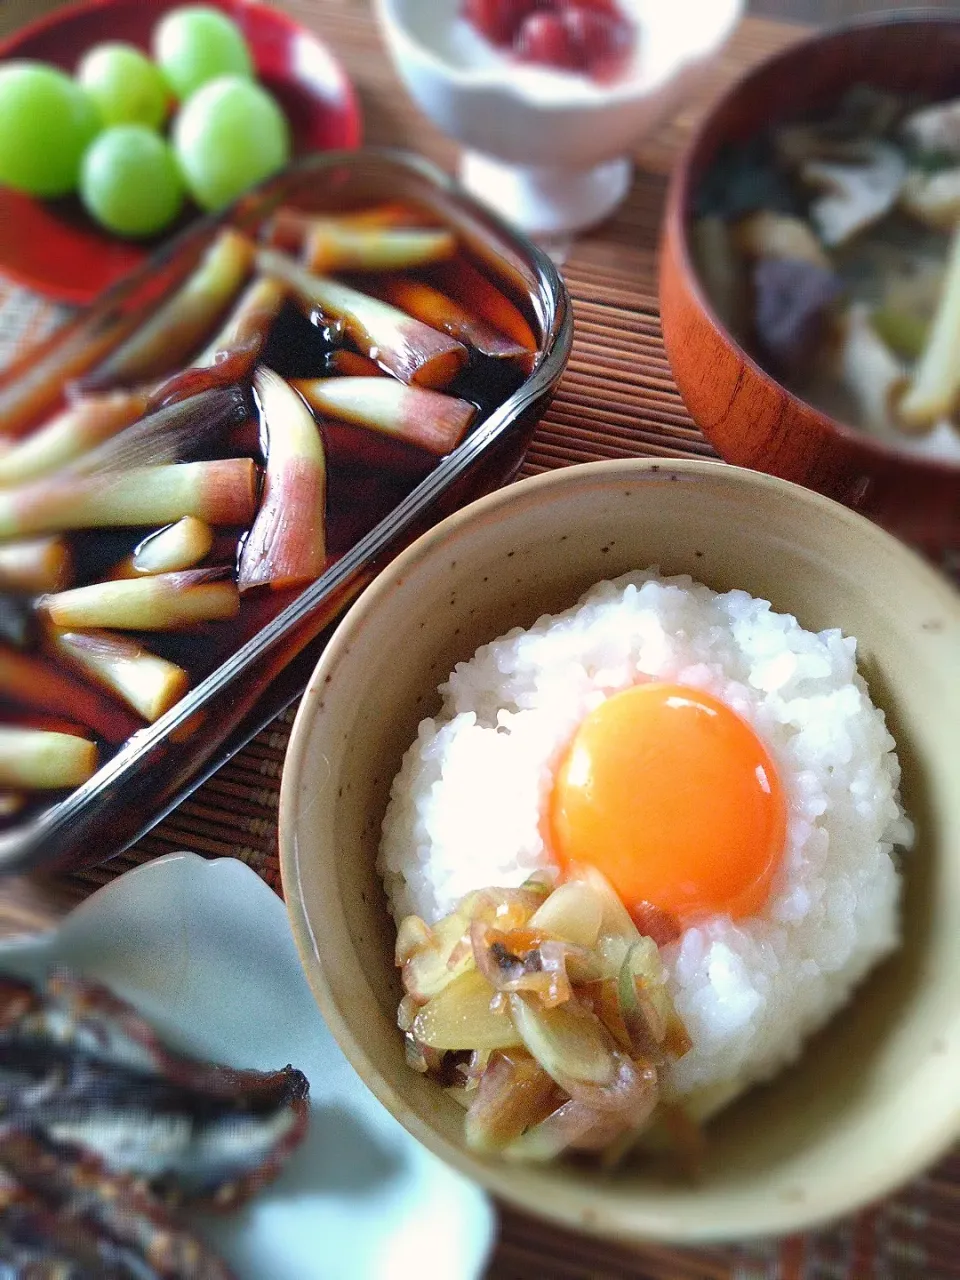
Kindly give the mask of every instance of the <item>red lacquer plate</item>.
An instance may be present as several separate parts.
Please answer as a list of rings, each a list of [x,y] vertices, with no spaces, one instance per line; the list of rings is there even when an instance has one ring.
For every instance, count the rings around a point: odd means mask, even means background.
[[[0,186],[0,271],[15,281],[59,301],[85,304],[128,272],[199,213],[193,206],[160,237],[134,243],[103,232],[87,217],[76,198],[43,202]],[[318,38],[278,10],[247,0],[206,0],[230,15],[240,26],[252,50],[259,80],[278,99],[291,125],[296,156],[318,151],[357,148],[361,140],[361,117],[357,98],[342,66]],[[149,51],[151,32],[164,13],[183,4],[185,0],[87,0],[24,27],[0,45],[0,58],[31,58],[52,63],[72,73],[83,54],[93,45],[106,40],[124,40]]]

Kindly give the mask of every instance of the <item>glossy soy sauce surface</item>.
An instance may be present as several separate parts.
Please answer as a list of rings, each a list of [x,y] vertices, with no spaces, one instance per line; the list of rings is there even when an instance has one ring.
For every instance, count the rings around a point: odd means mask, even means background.
[[[393,510],[440,461],[440,457],[400,440],[320,414],[314,415],[326,452],[325,569],[331,566]],[[238,616],[226,621],[206,621],[172,630],[122,630],[123,637],[186,671],[192,689],[301,593],[304,583],[290,587],[242,589]],[[338,357],[343,353],[364,354],[339,321],[287,300],[272,324],[257,361],[285,379],[338,377]],[[69,587],[79,587],[131,576],[125,568],[138,548],[155,539],[159,530],[149,526],[65,531],[73,568]],[[470,402],[477,412],[468,432],[474,432],[526,380],[530,362],[523,359],[497,359],[470,347],[467,363],[443,389],[443,394]],[[179,462],[249,458],[258,470],[261,503],[270,450],[270,426],[248,381],[243,383],[247,418],[182,449]],[[42,601],[0,591],[0,642],[52,666],[81,691],[98,683],[60,659],[46,639]],[[101,765],[123,745],[124,735],[113,734],[112,742],[90,729],[67,696],[61,709],[38,711],[28,696],[0,687],[0,726],[33,727],[94,739]],[[217,526],[209,553],[190,568],[220,570],[225,579],[234,580],[249,527]],[[69,794],[68,790],[1,789],[11,795],[6,814],[0,804],[0,830],[8,829]],[[99,691],[133,732],[146,723],[102,686]],[[430,283],[430,269],[403,271],[404,279]],[[364,279],[360,273],[349,276],[351,286],[363,291]],[[446,269],[455,275],[460,257],[455,257]]]

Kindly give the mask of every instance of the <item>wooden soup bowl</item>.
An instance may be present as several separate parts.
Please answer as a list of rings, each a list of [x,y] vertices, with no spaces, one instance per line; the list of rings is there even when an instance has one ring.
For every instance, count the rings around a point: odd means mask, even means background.
[[[669,188],[660,266],[660,300],[665,348],[688,411],[726,461],[795,481],[834,498],[933,552],[960,545],[960,466],[954,461],[912,457],[816,409],[784,388],[734,339],[712,309],[695,271],[688,235],[695,197],[703,178],[725,145],[742,143],[776,123],[828,111],[852,85],[866,84],[899,94],[918,93],[934,101],[960,95],[960,16],[895,19],[850,25],[803,41],[766,61],[742,78],[717,104],[695,134],[673,174]]]

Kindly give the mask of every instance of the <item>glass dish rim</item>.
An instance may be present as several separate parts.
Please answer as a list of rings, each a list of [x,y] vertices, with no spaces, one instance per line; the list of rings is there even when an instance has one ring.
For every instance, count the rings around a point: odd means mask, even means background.
[[[300,159],[251,190],[226,209],[199,219],[58,327],[15,364],[12,372],[29,370],[29,356],[39,354],[62,333],[145,285],[157,270],[194,244],[202,244],[218,227],[238,224],[247,206],[309,173],[381,164],[405,171],[445,196],[491,236],[500,260],[505,245],[536,281],[540,338],[537,364],[521,384],[486,420],[422,479],[398,505],[317,579],[197,684],[165,715],[135,732],[84,784],[24,823],[0,834],[0,877],[57,862],[56,844],[65,831],[109,790],[135,780],[138,767],[151,750],[168,740],[176,750],[178,730],[274,650],[275,646],[316,613],[411,528],[513,426],[521,414],[555,385],[567,360],[572,339],[572,314],[566,286],[548,254],[466,193],[452,177],[427,159],[398,147],[365,147],[317,153]],[[162,803],[139,830],[141,835],[174,806]],[[295,657],[296,652],[283,662],[259,695],[258,702]],[[335,623],[353,600],[352,595],[330,620]],[[217,741],[221,746],[238,726],[233,723]],[[127,841],[106,855],[104,860],[130,845]]]

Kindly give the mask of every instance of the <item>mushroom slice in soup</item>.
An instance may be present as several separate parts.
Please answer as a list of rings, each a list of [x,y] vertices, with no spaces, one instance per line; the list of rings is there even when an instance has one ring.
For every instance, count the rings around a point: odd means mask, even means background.
[[[903,131],[910,140],[924,151],[942,153],[960,159],[960,97],[925,107],[909,115],[903,124]]]
[[[878,438],[894,441],[902,434],[893,411],[894,398],[906,383],[906,369],[891,351],[873,326],[868,308],[860,303],[851,307],[844,318],[839,367],[842,382],[858,406],[861,425]]]
[[[899,197],[900,208],[915,219],[935,229],[950,231],[960,222],[960,165],[932,174],[915,171],[909,173]]]
[[[798,217],[767,210],[761,210],[735,223],[734,238],[736,246],[746,257],[754,259],[768,258],[804,261],[829,271],[831,263],[807,222]]]
[[[887,214],[897,201],[907,176],[907,165],[902,153],[892,145],[878,140],[863,145],[863,161],[852,163],[811,161],[801,165],[800,174],[806,184],[826,191],[811,205],[810,214],[819,236],[828,247],[835,247],[845,243]]]

